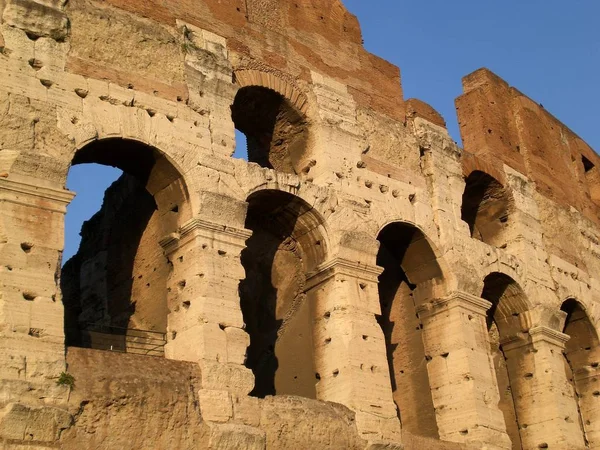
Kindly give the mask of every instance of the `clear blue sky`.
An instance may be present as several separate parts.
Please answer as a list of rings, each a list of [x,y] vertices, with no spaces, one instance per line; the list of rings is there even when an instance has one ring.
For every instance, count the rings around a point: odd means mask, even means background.
[[[600,103],[600,0],[456,0],[403,1],[399,0],[342,0],[347,8],[360,19],[366,49],[400,66],[405,98],[418,98],[430,104],[443,115],[455,140],[460,141],[453,100],[461,93],[461,77],[481,67],[487,67],[525,94],[537,101],[591,145],[596,151],[600,151],[600,115],[597,110]]]
[[[442,114],[454,139],[460,142],[453,100],[461,94],[461,77],[481,67],[487,67],[539,103],[578,134],[596,150],[600,151],[600,24],[600,0],[594,0],[456,0],[405,1],[401,0],[342,0],[347,8],[360,19],[366,48],[400,67],[405,98],[415,97],[427,102]],[[80,225],[100,208],[104,191],[119,175],[120,171],[95,165],[80,165],[71,169],[67,187],[79,193],[67,211],[65,261],[78,250]]]

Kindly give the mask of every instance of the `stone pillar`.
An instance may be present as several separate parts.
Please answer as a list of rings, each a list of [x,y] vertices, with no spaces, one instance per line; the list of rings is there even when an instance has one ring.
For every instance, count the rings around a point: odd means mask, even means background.
[[[374,265],[368,265],[342,258],[336,258],[321,266],[307,281],[307,294],[315,320],[314,331],[317,399],[344,404],[356,412],[357,425],[364,438],[371,440],[386,439],[400,442],[400,425],[393,400],[383,332],[375,317],[380,311],[377,283],[381,269]]]
[[[64,312],[58,284],[62,252],[64,245],[64,216],[68,205],[75,194],[64,189],[49,187],[47,181],[31,179],[21,182],[0,176],[0,328],[3,334],[0,338],[0,378],[4,380],[36,381],[55,384],[54,380],[65,370],[64,327]],[[0,385],[0,394],[5,400],[16,393],[16,389],[5,392]]]
[[[249,344],[249,336],[244,330],[244,323],[239,299],[238,286],[245,273],[239,257],[251,232],[246,230],[213,223],[199,218],[195,218],[181,227],[179,234],[166,237],[161,243],[172,265],[168,286],[169,313],[165,356],[171,359],[199,362],[202,368],[202,398],[217,402],[235,392],[245,395],[252,390],[254,383],[252,372],[244,366],[246,349]],[[205,405],[208,409],[210,401],[206,400]]]
[[[486,322],[486,314],[492,303],[464,292],[456,292],[447,297],[420,305],[417,310],[423,324],[423,338],[433,402],[436,410],[438,428],[442,440],[466,443],[486,443],[486,448],[509,449],[511,445],[502,413],[498,407],[499,397],[497,382],[490,353],[490,346]]]
[[[569,336],[547,327],[541,326],[530,329],[524,338],[514,337],[501,343],[506,359],[523,448],[528,449],[546,448],[559,449],[586,449],[579,420],[577,402],[566,375],[563,351]]]

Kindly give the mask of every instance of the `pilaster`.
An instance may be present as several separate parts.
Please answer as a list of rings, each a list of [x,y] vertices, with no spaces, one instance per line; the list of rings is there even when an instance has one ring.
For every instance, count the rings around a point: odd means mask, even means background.
[[[490,353],[490,346],[486,322],[486,314],[492,303],[464,292],[456,292],[445,298],[438,299],[420,306],[417,310],[423,324],[423,338],[433,401],[436,410],[440,439],[464,443],[486,443],[488,448],[507,449],[511,447],[503,416],[498,407],[499,397],[497,382]]]
[[[17,181],[0,177],[0,271],[0,328],[4,331],[0,343],[0,366],[1,378],[27,380],[38,378],[43,381],[56,376],[65,370],[64,349],[64,314],[57,277],[59,272],[64,241],[64,218],[66,207],[75,195],[71,191],[47,186],[47,182],[40,180]]]
[[[363,264],[343,258],[336,258],[320,266],[307,280],[307,293],[315,319],[314,333],[315,353],[315,365],[317,373],[317,399],[344,404],[356,412],[357,425],[365,438],[400,440],[400,426],[392,396],[384,335],[375,317],[380,311],[377,282],[381,269],[374,265]]]
[[[182,226],[178,234],[167,236],[161,243],[172,266],[168,282],[168,301],[170,313],[168,318],[167,341],[165,352],[166,358],[198,362],[202,365],[203,388],[235,391],[245,395],[252,389],[254,380],[251,371],[244,366],[246,349],[249,344],[249,335],[245,332],[238,291],[239,282],[246,275],[240,260],[240,254],[251,234],[248,230],[217,224],[198,218],[194,218]]]
[[[527,335],[514,337],[501,343],[506,359],[523,448],[581,449],[586,448],[580,424],[576,398],[572,388],[567,379],[565,367],[566,362],[563,352],[569,336],[547,327],[541,326],[530,329]]]

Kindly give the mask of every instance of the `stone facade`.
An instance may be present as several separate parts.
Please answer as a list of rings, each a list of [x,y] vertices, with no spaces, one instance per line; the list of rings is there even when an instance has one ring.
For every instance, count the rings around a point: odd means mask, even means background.
[[[358,22],[338,0],[199,0],[195,2],[152,0],[0,0],[0,446],[7,449],[224,448],[475,449],[600,449],[600,398],[597,324],[600,306],[600,159],[588,145],[536,103],[484,68],[463,79],[464,93],[456,102],[464,149],[453,143],[438,112],[417,99],[403,99],[398,68],[363,50]],[[64,187],[70,166],[85,163],[111,164],[126,172],[107,192],[102,210],[83,227],[80,252],[62,267],[65,209],[75,194]],[[233,158],[236,128],[246,134],[249,162]],[[88,327],[129,330],[110,340]],[[157,334],[159,354],[152,358],[148,342]]]

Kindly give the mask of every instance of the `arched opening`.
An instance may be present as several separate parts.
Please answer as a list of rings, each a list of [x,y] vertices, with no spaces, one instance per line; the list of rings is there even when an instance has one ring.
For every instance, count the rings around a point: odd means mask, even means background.
[[[395,222],[386,226],[379,234],[380,247],[377,258],[377,265],[384,269],[379,278],[379,293],[381,308],[381,315],[378,319],[383,331],[386,343],[388,362],[394,400],[398,408],[403,428],[411,433],[435,438],[439,437],[427,367],[427,362],[421,332],[423,326],[416,312],[415,297],[415,289],[427,289],[443,280],[442,271],[432,248],[424,234],[415,227],[405,223]]]
[[[585,181],[587,185],[589,192],[591,200],[596,204],[600,204],[600,170],[587,158],[583,155],[581,155],[581,161],[583,166],[584,172]]]
[[[91,143],[76,153],[71,165],[95,163],[120,168],[124,173],[106,190],[102,207],[81,229],[81,241],[77,253],[64,264],[60,279],[65,315],[65,333],[67,346],[79,346],[162,356],[169,311],[167,303],[167,281],[170,271],[170,265],[159,243],[160,239],[176,230],[183,216],[189,215],[186,189],[179,173],[163,154],[153,148],[135,141],[120,139],[109,139]]]
[[[276,91],[261,86],[247,86],[239,90],[231,107],[232,119],[237,130],[241,131],[246,136],[247,152],[247,160],[258,164],[263,167],[287,173],[297,173],[298,164],[306,149],[308,137],[308,129],[306,119],[303,113],[297,110],[289,101]],[[236,153],[239,154],[240,150],[236,148]]]
[[[508,434],[511,440],[513,449],[522,449],[518,418],[512,391],[506,357],[502,349],[502,342],[521,330],[519,316],[528,309],[525,299],[525,294],[519,285],[510,277],[501,273],[495,272],[488,275],[484,280],[484,285],[481,297],[493,303],[488,312],[487,321],[491,356],[493,360],[500,398],[498,406],[503,414]]]
[[[253,232],[241,257],[247,276],[239,285],[241,306],[247,331],[250,336],[246,365],[255,374],[255,387],[251,395],[259,397],[278,394],[295,395],[316,399],[313,339],[313,314],[305,293],[307,274],[324,261],[326,252],[325,233],[322,220],[312,207],[298,197],[281,191],[265,190],[252,194],[248,199],[248,213],[245,227]]]
[[[468,224],[472,237],[493,246],[502,247],[507,244],[506,229],[509,219],[509,198],[504,187],[495,179],[486,173],[479,171],[473,171],[466,179],[466,184],[462,199],[461,219]]]
[[[570,337],[565,346],[565,367],[567,374],[567,378],[571,384],[574,397],[577,401],[579,412],[580,425],[584,433],[587,445],[591,448],[596,448],[600,442],[600,406],[598,406],[598,397],[600,397],[600,385],[598,381],[600,358],[600,354],[598,346],[598,336],[594,327],[581,304],[576,299],[568,299],[561,305],[561,310],[567,313],[564,329],[564,333]]]

